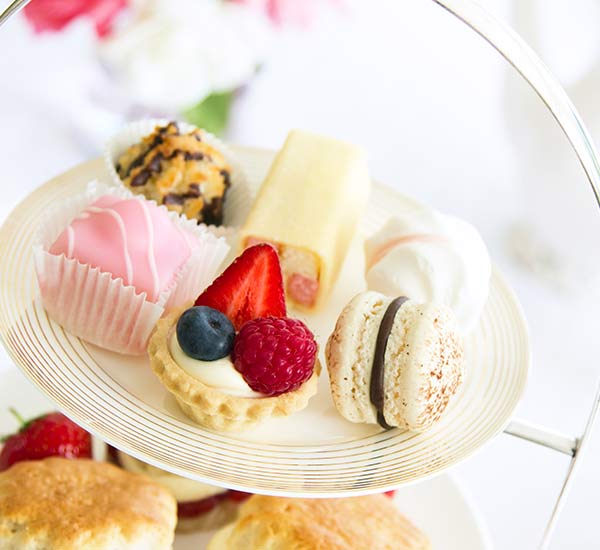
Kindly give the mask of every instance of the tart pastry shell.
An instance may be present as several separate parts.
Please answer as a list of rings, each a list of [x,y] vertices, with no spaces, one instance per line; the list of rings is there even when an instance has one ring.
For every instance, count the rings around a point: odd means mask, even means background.
[[[209,386],[191,376],[177,364],[171,355],[168,345],[169,337],[183,309],[171,313],[158,322],[149,342],[148,351],[152,369],[169,392],[173,394],[183,412],[196,423],[213,430],[227,432],[240,432],[257,424],[261,421],[273,417],[285,417],[306,407],[310,398],[317,392],[318,377],[322,368],[317,358],[312,376],[297,389],[277,396],[260,398],[250,398],[231,395]]]

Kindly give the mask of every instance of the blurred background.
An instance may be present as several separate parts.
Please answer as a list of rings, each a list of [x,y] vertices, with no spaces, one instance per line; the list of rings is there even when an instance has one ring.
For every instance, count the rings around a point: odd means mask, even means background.
[[[106,139],[125,122],[146,115],[175,116],[208,128],[233,143],[278,149],[289,129],[299,126],[362,144],[369,150],[372,174],[378,180],[475,224],[483,235],[496,262],[516,290],[530,322],[535,360],[528,389],[517,416],[575,436],[582,432],[600,372],[597,310],[600,294],[600,215],[574,153],[539,99],[487,43],[429,0],[35,0],[0,30],[0,147],[3,168],[0,220],[33,188],[77,163],[99,155]],[[497,549],[532,549],[538,544],[567,470],[567,457],[503,434],[455,472],[481,511]],[[595,139],[600,140],[600,4],[593,0],[479,0],[485,8],[517,29],[563,83]],[[594,434],[550,548],[600,549],[600,537],[595,526],[600,480],[600,433]]]

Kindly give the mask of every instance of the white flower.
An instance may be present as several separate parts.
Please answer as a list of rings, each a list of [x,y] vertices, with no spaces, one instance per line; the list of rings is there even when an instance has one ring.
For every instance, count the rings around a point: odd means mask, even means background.
[[[264,59],[270,37],[270,30],[265,20],[245,6],[214,0],[147,0],[134,3],[132,19],[101,45],[101,58],[134,101],[152,109],[173,112],[192,106],[212,92],[231,90],[245,83]]]

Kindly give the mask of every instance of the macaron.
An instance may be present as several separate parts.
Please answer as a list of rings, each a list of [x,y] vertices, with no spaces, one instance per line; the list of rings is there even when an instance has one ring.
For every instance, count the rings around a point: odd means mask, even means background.
[[[350,421],[360,423],[377,423],[386,429],[397,427],[413,431],[425,431],[441,418],[451,398],[457,391],[462,382],[464,371],[464,354],[462,341],[454,314],[447,306],[431,303],[420,303],[405,297],[393,298],[374,291],[366,291],[354,297],[343,310],[327,343],[326,358],[333,400],[340,414]]]

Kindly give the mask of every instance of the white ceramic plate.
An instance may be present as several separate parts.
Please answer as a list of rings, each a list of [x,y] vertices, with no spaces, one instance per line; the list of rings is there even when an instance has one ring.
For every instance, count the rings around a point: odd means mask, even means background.
[[[452,476],[442,475],[432,480],[413,486],[403,488],[396,493],[395,499],[401,511],[426,532],[432,543],[433,548],[443,548],[447,550],[491,550],[492,546],[485,524],[476,508],[465,495],[457,481]],[[21,372],[14,368],[4,368],[0,350],[0,405],[0,435],[13,432],[16,427],[13,417],[7,413],[8,406],[16,407],[23,416],[30,418],[54,409],[53,404],[28,381]],[[176,535],[174,550],[202,550],[213,533]]]
[[[494,271],[489,299],[478,328],[466,339],[466,376],[460,392],[452,401],[443,420],[425,433],[419,434],[350,423],[337,414],[330,397],[327,374],[322,374],[318,393],[305,410],[284,419],[271,419],[257,428],[239,435],[219,434],[193,424],[181,412],[150,370],[147,359],[125,357],[94,347],[72,336],[48,318],[38,298],[31,251],[33,234],[41,214],[51,204],[83,189],[92,178],[111,183],[102,159],[80,165],[44,185],[25,199],[10,215],[0,233],[0,334],[9,353],[29,378],[63,411],[104,440],[151,464],[199,480],[244,491],[293,496],[331,496],[379,492],[427,478],[463,461],[505,428],[524,390],[530,361],[528,335],[521,308],[506,282]],[[303,316],[314,332],[322,348],[344,304],[364,286],[362,247],[358,238],[351,250],[326,311],[317,316]],[[405,208],[410,200],[381,185],[375,185],[362,229],[363,236],[377,229],[388,216]],[[237,148],[237,152],[252,187],[257,188],[273,157],[269,152]]]

